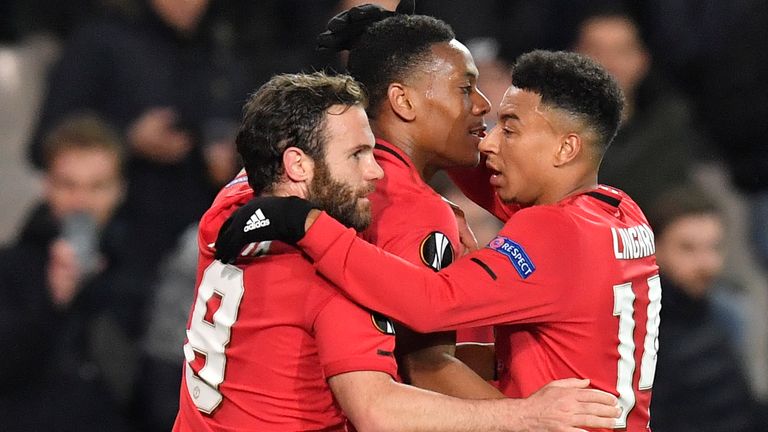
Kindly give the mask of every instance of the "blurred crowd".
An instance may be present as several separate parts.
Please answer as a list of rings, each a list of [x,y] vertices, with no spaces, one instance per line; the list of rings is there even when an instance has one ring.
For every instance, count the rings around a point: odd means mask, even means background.
[[[196,261],[196,222],[217,192],[240,169],[233,141],[245,97],[276,73],[343,68],[341,58],[315,50],[315,37],[336,12],[367,1],[307,0],[13,0],[0,3],[0,48],[1,204],[10,216],[0,221],[0,342],[6,351],[0,358],[0,415],[3,430],[169,430],[177,409],[185,325],[194,288]],[[600,181],[627,191],[645,210],[655,231],[664,290],[659,359],[651,422],[655,431],[755,431],[768,393],[768,207],[768,148],[760,142],[768,133],[768,63],[759,59],[768,49],[768,6],[764,1],[666,0],[627,1],[589,0],[417,0],[416,12],[445,19],[472,51],[480,73],[479,87],[496,107],[510,81],[506,66],[518,55],[535,48],[573,50],[593,57],[615,76],[628,101],[621,129],[602,165]],[[443,176],[432,185],[463,208],[481,243],[490,240],[501,225],[461,196]],[[393,10],[398,1],[378,1]],[[485,121],[493,125],[495,110]]]

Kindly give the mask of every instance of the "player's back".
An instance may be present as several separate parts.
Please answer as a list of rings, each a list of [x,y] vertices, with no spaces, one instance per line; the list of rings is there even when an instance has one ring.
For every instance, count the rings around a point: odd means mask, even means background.
[[[655,370],[661,289],[654,254],[653,235],[640,209],[623,193],[602,187],[598,193],[581,195],[558,204],[569,218],[567,231],[574,234],[563,239],[559,249],[540,262],[538,271],[545,271],[549,262],[562,264],[553,266],[565,286],[561,303],[553,306],[561,311],[558,319],[541,323],[501,326],[497,327],[497,349],[499,353],[503,389],[508,396],[527,396],[551,379],[577,376],[591,379],[591,386],[616,394],[625,413],[617,424],[617,428],[632,431],[647,431],[653,374]]]
[[[234,210],[248,201],[253,196],[246,184],[234,184],[224,190],[201,221],[199,239],[200,250],[197,293],[188,325],[183,382],[181,388],[180,410],[174,431],[224,431],[248,429],[264,431],[303,430],[345,430],[345,420],[327,384],[326,377],[356,369],[369,357],[357,355],[354,349],[345,347],[329,335],[338,336],[343,344],[369,343],[366,349],[375,352],[381,341],[364,335],[354,341],[359,321],[372,327],[370,314],[361,310],[342,297],[323,279],[317,276],[310,262],[294,247],[276,242],[263,244],[244,251],[249,257],[241,258],[236,266],[214,261],[211,247],[221,225]],[[383,366],[369,363],[368,370],[380,370]],[[378,361],[391,363],[394,375],[394,360],[382,358]],[[392,352],[393,342],[380,346]]]

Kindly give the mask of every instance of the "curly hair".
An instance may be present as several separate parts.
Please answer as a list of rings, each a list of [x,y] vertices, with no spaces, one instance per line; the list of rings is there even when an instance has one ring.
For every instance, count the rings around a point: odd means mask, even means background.
[[[447,23],[432,17],[421,15],[407,15],[399,14],[374,23],[361,35],[359,40],[350,51],[347,67],[349,73],[366,87],[370,100],[368,116],[374,119],[381,102],[386,99],[387,90],[390,83],[403,81],[416,67],[429,59],[431,54],[431,46],[436,43],[449,42],[455,38],[453,30]]]
[[[519,56],[512,68],[512,83],[515,87],[539,94],[543,105],[563,110],[587,123],[598,135],[596,148],[601,156],[607,150],[616,134],[620,123],[624,102],[623,93],[614,79],[597,63],[585,56],[573,52],[536,50]]]
[[[326,140],[325,129],[327,110],[334,105],[367,107],[367,96],[362,87],[352,77],[345,75],[330,76],[320,72],[309,74],[288,74],[276,75],[258,89],[245,104],[243,120],[236,139],[237,149],[243,161],[250,185],[256,193],[270,192],[282,175],[282,156],[285,149],[292,146],[300,149],[315,160],[324,159]]]

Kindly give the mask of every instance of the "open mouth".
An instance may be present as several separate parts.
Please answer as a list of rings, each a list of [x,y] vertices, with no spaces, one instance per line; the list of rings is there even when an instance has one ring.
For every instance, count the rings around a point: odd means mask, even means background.
[[[486,131],[487,127],[485,125],[481,125],[470,129],[470,134],[475,136],[481,139],[485,137],[486,135]]]
[[[496,176],[501,175],[501,172],[492,165],[490,163],[486,162],[486,167],[492,176]]]

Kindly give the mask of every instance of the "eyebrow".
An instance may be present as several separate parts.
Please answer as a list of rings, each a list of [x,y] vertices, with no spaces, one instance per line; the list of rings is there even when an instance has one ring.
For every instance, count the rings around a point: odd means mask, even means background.
[[[352,154],[358,151],[363,150],[367,150],[375,148],[373,147],[375,146],[365,143],[361,144],[359,144],[350,150],[350,154]]]
[[[502,122],[508,120],[510,120],[521,121],[518,115],[514,113],[509,113],[505,114],[500,114],[499,117],[499,121]]]

